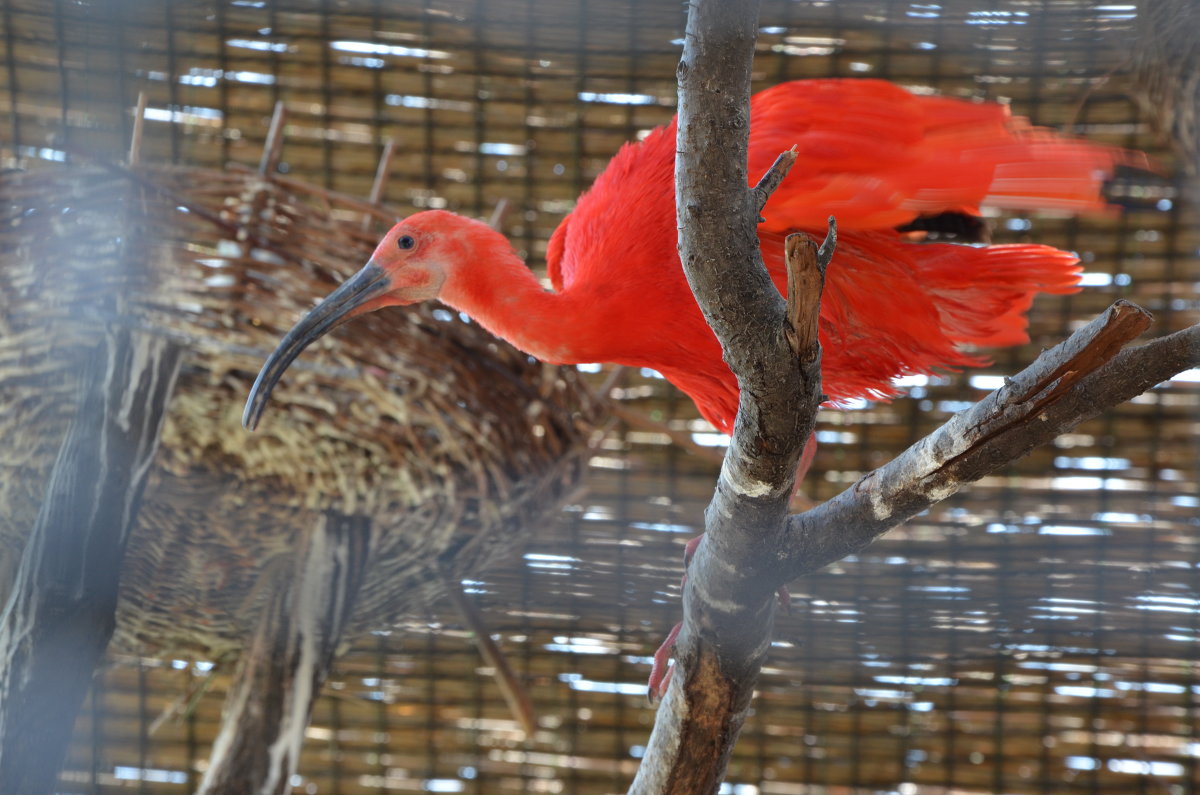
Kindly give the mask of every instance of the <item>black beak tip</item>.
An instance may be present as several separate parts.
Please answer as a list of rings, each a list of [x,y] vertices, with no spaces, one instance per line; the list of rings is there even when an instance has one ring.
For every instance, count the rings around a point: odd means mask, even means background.
[[[270,395],[270,389],[262,390],[262,378],[261,373],[251,389],[244,407],[241,422],[243,429],[252,432],[256,430],[264,412]]]
[[[252,432],[256,430],[262,411],[256,404],[256,395],[252,394],[248,399],[243,411],[241,422],[243,428],[248,431]]]

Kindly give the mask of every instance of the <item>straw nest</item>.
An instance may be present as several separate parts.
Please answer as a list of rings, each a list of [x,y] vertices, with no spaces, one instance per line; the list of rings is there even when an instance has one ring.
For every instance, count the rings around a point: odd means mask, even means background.
[[[328,510],[370,516],[380,536],[349,633],[383,628],[431,603],[441,592],[439,569],[467,578],[504,553],[574,492],[581,478],[595,405],[576,372],[541,365],[446,310],[434,307],[384,311],[356,320],[313,347],[285,374],[257,434],[240,428],[240,409],[262,359],[301,314],[365,261],[390,213],[281,178],[269,182],[249,172],[156,167],[133,170],[82,168],[0,174],[0,433],[6,441],[0,460],[0,594],[7,589],[76,399],[78,370],[104,323],[120,322],[176,339],[187,351],[143,505],[124,563],[115,647],[147,653],[220,655],[240,647],[272,582],[291,571],[286,562],[294,542]]]

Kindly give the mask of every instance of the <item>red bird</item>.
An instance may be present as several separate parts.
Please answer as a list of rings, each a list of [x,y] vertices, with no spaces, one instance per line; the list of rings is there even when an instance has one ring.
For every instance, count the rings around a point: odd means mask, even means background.
[[[820,318],[824,391],[833,401],[890,396],[894,377],[982,363],[970,349],[1027,342],[1025,312],[1038,292],[1066,293],[1078,290],[1076,256],[1041,245],[970,245],[920,242],[921,233],[897,230],[945,214],[976,217],[980,205],[1086,211],[1104,209],[1099,189],[1116,165],[1135,160],[1129,152],[1055,136],[1007,113],[1001,105],[917,95],[883,81],[830,79],[789,82],[759,93],[751,101],[749,174],[757,179],[781,152],[796,145],[799,160],[766,206],[760,232],[763,260],[778,288],[785,289],[784,236],[795,231],[822,234],[829,214],[838,218],[839,246],[828,271]],[[737,384],[685,281],[677,253],[674,186],[675,122],[624,146],[551,237],[546,255],[554,291],[546,291],[503,236],[483,223],[439,210],[416,213],[390,229],[365,267],[296,324],[264,365],[247,402],[242,423],[255,428],[274,383],[303,348],[346,318],[387,306],[439,299],[540,360],[555,363],[608,362],[656,369],[693,399],[706,420],[729,433],[738,405]]]

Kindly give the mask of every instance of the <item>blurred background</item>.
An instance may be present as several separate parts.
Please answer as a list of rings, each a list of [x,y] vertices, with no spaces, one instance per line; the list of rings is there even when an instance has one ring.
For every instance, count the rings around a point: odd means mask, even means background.
[[[796,583],[722,792],[740,795],[1043,793],[1193,793],[1200,790],[1200,490],[1197,483],[1200,373],[1192,370],[1070,433],[889,534],[867,551]],[[397,149],[382,201],[399,215],[434,207],[486,218],[505,199],[503,230],[536,270],[554,227],[619,147],[672,117],[685,8],[674,0],[220,0],[0,0],[0,165],[7,169],[60,170],[127,157],[138,92],[147,96],[142,162],[217,169],[258,164],[276,101],[288,109],[278,171],[339,194],[367,198],[385,139]],[[650,656],[679,616],[683,544],[699,532],[723,441],[657,373],[626,371],[614,375],[613,402],[586,470],[586,492],[534,528],[466,588],[532,697],[540,728],[525,740],[452,604],[438,599],[355,632],[318,701],[293,786],[301,793],[460,792],[612,793],[625,790],[637,766],[655,714],[644,696]],[[812,500],[826,500],[982,395],[1120,297],[1153,311],[1158,335],[1197,322],[1200,246],[1196,210],[1180,200],[1184,176],[1136,53],[1147,37],[1137,5],[1083,0],[1004,0],[921,3],[896,0],[764,0],[755,68],[757,88],[807,76],[881,77],[918,91],[1004,102],[1039,125],[1153,153],[1167,172],[1160,180],[1130,175],[1111,186],[1119,214],[1083,219],[1005,214],[992,217],[995,240],[1045,243],[1076,251],[1085,269],[1081,294],[1040,297],[1030,315],[1030,345],[997,352],[990,368],[905,381],[901,399],[821,412],[816,463],[802,486]],[[145,648],[111,652],[81,712],[60,791],[174,793],[195,789],[218,726],[231,660]],[[611,373],[584,367],[594,386]]]

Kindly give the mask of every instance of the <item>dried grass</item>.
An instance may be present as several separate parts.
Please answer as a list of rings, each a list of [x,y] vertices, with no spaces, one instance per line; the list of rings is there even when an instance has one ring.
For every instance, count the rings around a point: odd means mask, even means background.
[[[155,166],[128,173],[98,168],[7,173],[0,178],[5,220],[0,237],[0,430],[7,442],[0,458],[0,559],[11,572],[42,496],[45,478],[74,405],[75,373],[99,324],[116,318],[176,338],[188,352],[124,570],[115,648],[219,655],[236,648],[252,626],[256,606],[294,543],[325,509],[370,516],[384,534],[364,587],[351,632],[382,628],[429,605],[440,593],[438,566],[466,577],[505,553],[579,485],[596,404],[575,372],[545,366],[437,307],[385,311],[357,320],[314,346],[285,374],[257,434],[240,428],[241,407],[259,365],[293,321],[368,258],[378,230],[363,230],[361,205],[294,180],[266,181],[252,173]],[[388,212],[375,207],[372,221],[387,219]]]

